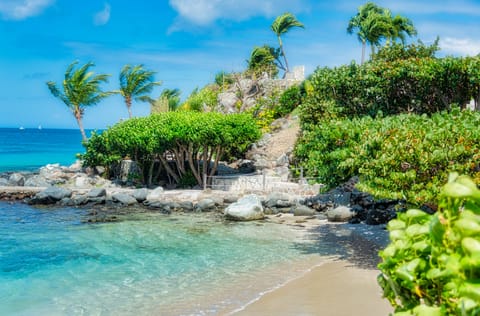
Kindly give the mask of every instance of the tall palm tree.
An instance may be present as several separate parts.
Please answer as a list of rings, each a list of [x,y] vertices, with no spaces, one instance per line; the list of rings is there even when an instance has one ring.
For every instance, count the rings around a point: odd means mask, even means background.
[[[179,107],[180,103],[180,99],[181,91],[177,88],[173,89],[163,89],[161,95],[155,100],[151,100],[151,113],[157,113],[171,111],[175,111]]]
[[[79,127],[83,141],[87,141],[87,137],[83,125],[83,116],[85,111],[85,107],[94,105],[98,103],[104,98],[112,94],[112,92],[105,92],[100,89],[100,83],[107,82],[110,75],[104,74],[95,75],[94,72],[88,70],[94,65],[91,61],[76,70],[75,67],[79,61],[75,61],[69,65],[66,71],[62,85],[64,91],[60,91],[55,82],[49,81],[47,85],[52,95],[62,100],[71,111],[75,118]]]
[[[352,34],[356,30],[358,39],[362,44],[362,53],[361,62],[363,65],[365,58],[365,52],[367,43],[372,46],[372,51],[374,50],[374,46],[379,44],[383,32],[386,30],[382,30],[385,26],[385,21],[382,21],[383,9],[372,2],[367,2],[367,3],[359,7],[357,14],[350,19],[347,28],[347,33]]]
[[[154,87],[163,84],[159,81],[155,82],[154,79],[155,72],[146,70],[140,65],[133,66],[127,64],[122,69],[119,76],[120,84],[120,90],[118,91],[124,98],[130,118],[132,117],[131,106],[133,100],[137,101],[148,102],[152,100],[149,95],[152,91]]]
[[[299,27],[304,28],[304,24],[298,21],[292,13],[286,12],[275,19],[271,26],[271,30],[275,33],[278,39],[280,51],[284,59],[285,63],[285,72],[288,73],[289,71],[289,67],[287,59],[285,53],[282,40],[281,35],[286,33],[294,27]]]

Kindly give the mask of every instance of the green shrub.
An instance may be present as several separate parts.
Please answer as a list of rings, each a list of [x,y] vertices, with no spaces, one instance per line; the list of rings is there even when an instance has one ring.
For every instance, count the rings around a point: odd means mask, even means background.
[[[442,191],[439,202],[439,211],[433,215],[429,215],[419,210],[412,209],[398,216],[398,218],[389,222],[388,227],[391,243],[380,254],[382,261],[379,265],[381,272],[378,279],[385,296],[395,309],[396,316],[418,315],[480,315],[480,191],[469,177],[452,175]]]
[[[323,119],[340,116],[345,117],[361,116],[368,115],[373,117],[380,111],[385,115],[391,115],[403,113],[430,114],[444,110],[449,110],[453,104],[463,107],[472,99],[478,100],[480,88],[480,57],[453,58],[411,57],[408,53],[404,52],[408,58],[400,58],[401,54],[392,60],[385,57],[362,65],[354,63],[334,68],[318,68],[309,79],[314,93],[310,93],[303,103],[301,117],[303,124],[317,124]],[[423,51],[420,55],[429,55]]]
[[[278,101],[274,108],[275,114],[275,118],[282,117],[290,113],[302,103],[302,96],[300,88],[297,86],[292,86],[284,91],[281,95]]]
[[[154,181],[155,175],[160,174],[160,170],[154,169],[162,166],[175,183],[179,183],[193,175],[198,184],[202,184],[204,175],[212,176],[216,171],[219,161],[225,153],[244,149],[260,137],[260,132],[255,122],[249,114],[233,114],[225,115],[214,112],[195,112],[181,111],[161,113],[141,118],[134,118],[117,124],[105,131],[100,136],[96,134],[86,145],[86,152],[84,156],[84,165],[89,166],[119,164],[121,159],[127,157],[137,162],[144,183],[150,185]],[[169,157],[173,158],[174,166],[167,161]],[[201,161],[213,162],[202,164]]]
[[[305,170],[306,175],[310,177],[318,177],[329,187],[333,187],[347,180],[353,176],[360,176],[359,188],[380,197],[391,198],[405,198],[410,202],[416,204],[435,201],[439,189],[446,180],[449,173],[454,171],[472,176],[476,183],[480,183],[480,113],[467,110],[454,109],[450,112],[435,113],[431,117],[424,115],[405,114],[394,116],[373,118],[369,117],[346,119],[333,119],[304,130],[296,145],[295,156],[298,162]]]

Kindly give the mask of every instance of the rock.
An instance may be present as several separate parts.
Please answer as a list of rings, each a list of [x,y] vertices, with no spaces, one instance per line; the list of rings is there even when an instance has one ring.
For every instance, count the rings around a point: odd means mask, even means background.
[[[367,214],[365,223],[369,225],[377,225],[384,224],[386,223],[392,219],[396,218],[396,211],[393,209],[389,209],[385,210],[381,209],[370,209]]]
[[[133,196],[123,193],[116,193],[112,195],[112,199],[114,202],[118,202],[124,205],[132,205],[137,203],[137,201]]]
[[[95,205],[100,204],[104,204],[106,201],[106,196],[101,196],[103,197],[89,197],[87,202]]]
[[[53,204],[65,198],[70,198],[72,195],[72,191],[68,189],[56,187],[50,187],[46,189],[45,190],[38,193],[28,202],[31,204]]]
[[[71,198],[71,202],[72,201],[74,205],[78,206],[87,204],[89,202],[89,198],[85,195],[75,195],[75,196]]]
[[[0,186],[8,186],[8,184],[9,184],[7,179],[3,178],[0,178]]]
[[[137,189],[133,192],[133,196],[137,201],[141,203],[142,202],[146,200],[149,193],[149,190],[145,188],[140,188],[142,189]],[[163,188],[162,191],[163,193]]]
[[[246,159],[238,162],[238,166],[237,169],[239,173],[253,173],[255,170],[255,166],[253,161],[251,160],[246,160]]]
[[[89,187],[91,186],[90,179],[87,175],[81,174],[74,178],[74,186],[78,188],[84,188]]]
[[[222,92],[224,93],[219,93],[217,97],[218,101],[220,107],[224,113],[235,113],[239,111],[236,107],[236,105],[239,100],[239,99],[234,92]]]
[[[162,187],[158,187],[148,193],[146,199],[146,201],[151,202],[157,201],[161,199],[163,197],[164,191]]]
[[[209,211],[215,209],[215,201],[211,199],[207,198],[200,200],[195,206],[195,210],[198,211],[202,212]]]
[[[14,173],[9,176],[8,184],[11,186],[24,186],[25,181],[25,177],[22,174],[18,173]]]
[[[279,157],[277,158],[276,162],[276,166],[279,167],[284,166],[289,164],[289,160],[288,156],[284,153]]]
[[[293,208],[293,212],[294,216],[309,216],[316,215],[317,212],[313,209],[303,205],[298,205]]]
[[[331,222],[348,222],[355,214],[351,209],[350,207],[344,206],[339,206],[335,208],[326,212],[327,216],[327,219]]]
[[[192,202],[190,201],[181,201],[183,202],[179,202],[180,208],[183,210],[188,212],[193,210],[194,208],[194,206]]]
[[[34,175],[26,180],[24,184],[24,186],[31,187],[49,187],[50,185],[50,183],[43,177],[39,175]]]
[[[230,205],[225,209],[224,213],[227,219],[239,221],[243,221],[256,220],[263,219],[265,215],[263,209],[260,199],[255,195],[247,195],[236,202]]]
[[[95,189],[91,189],[88,193],[87,196],[89,199],[94,198],[105,197],[106,195],[106,189],[104,188],[93,188]]]
[[[293,203],[290,195],[286,193],[280,192],[272,192],[267,196],[265,201],[265,205],[270,208],[275,207],[289,207],[295,204],[293,204]]]
[[[229,193],[224,196],[224,203],[226,203],[230,204],[238,201],[239,197],[239,195],[234,193]]]

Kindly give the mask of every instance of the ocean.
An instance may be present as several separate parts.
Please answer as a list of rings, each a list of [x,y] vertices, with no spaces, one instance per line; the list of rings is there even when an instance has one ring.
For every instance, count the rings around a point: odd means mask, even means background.
[[[312,243],[298,227],[260,222],[238,223],[226,222],[210,214],[176,214],[168,215],[132,209],[117,222],[92,224],[85,221],[92,209],[61,207],[49,208],[35,207],[20,203],[0,202],[0,315],[217,315],[240,309],[266,291],[277,287],[321,261],[322,257],[310,247]],[[41,129],[4,129],[0,130],[0,171],[33,171],[48,163],[72,164],[76,159],[75,155],[83,151],[79,130]]]
[[[78,129],[49,129],[27,128],[23,129],[15,128],[0,128],[0,172],[11,171],[33,171],[47,164],[54,163],[58,163],[66,166],[70,165],[76,161],[76,154],[84,152],[84,148],[81,143],[81,135]]]

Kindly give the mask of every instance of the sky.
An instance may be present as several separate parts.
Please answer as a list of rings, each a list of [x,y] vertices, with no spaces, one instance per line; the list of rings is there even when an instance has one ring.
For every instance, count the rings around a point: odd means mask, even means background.
[[[111,74],[108,83],[101,87],[105,90],[117,90],[119,85],[118,76],[121,68],[127,64],[143,64],[145,68],[156,72],[155,79],[164,82],[151,94],[156,99],[163,89],[181,89],[184,100],[196,86],[200,88],[214,81],[215,74],[221,71],[243,71],[253,46],[278,46],[276,37],[269,27],[276,16],[290,11],[305,25],[305,29],[295,28],[283,36],[284,46],[290,66],[303,65],[307,76],[318,67],[332,67],[360,60],[362,48],[356,36],[347,34],[346,29],[349,20],[366,1],[346,0],[327,1],[317,0],[111,0],[104,1],[83,0],[0,0],[0,127],[16,127],[35,128],[40,125],[44,128],[78,128],[71,112],[60,100],[53,97],[46,86],[46,81],[54,81],[61,85],[66,68],[74,61],[84,64],[90,61],[96,63],[93,72]],[[413,41],[420,40],[429,45],[439,36],[441,50],[439,55],[472,56],[480,53],[480,0],[378,0],[377,4],[412,20],[419,33]],[[88,129],[103,129],[129,116],[122,97],[115,95],[104,100],[98,105],[85,109],[84,126]],[[149,115],[149,105],[145,103],[133,103],[132,110],[135,117]]]

